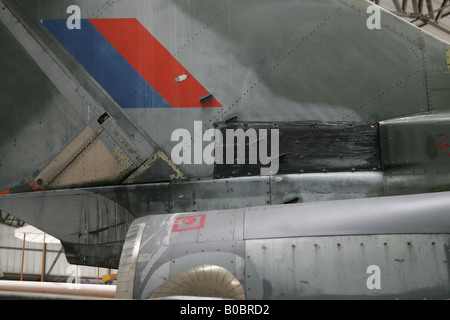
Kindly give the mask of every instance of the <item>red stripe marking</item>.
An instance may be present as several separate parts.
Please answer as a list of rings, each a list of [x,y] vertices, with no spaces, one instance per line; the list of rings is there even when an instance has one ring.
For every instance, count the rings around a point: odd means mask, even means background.
[[[130,64],[172,107],[223,107],[215,98],[205,103],[200,103],[200,99],[209,93],[163,46],[137,19],[91,19],[90,22]],[[188,75],[187,79],[179,83],[175,82],[175,78],[183,74]]]
[[[10,190],[8,189],[9,190],[0,191],[0,195],[6,195],[10,194]]]

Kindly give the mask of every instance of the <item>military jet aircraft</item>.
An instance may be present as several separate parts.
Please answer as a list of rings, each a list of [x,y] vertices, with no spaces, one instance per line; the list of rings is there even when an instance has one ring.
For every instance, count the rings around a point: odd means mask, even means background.
[[[0,0],[0,109],[0,209],[60,239],[69,263],[118,269],[117,298],[144,299],[191,295],[238,299],[383,298],[450,298],[450,197],[450,45],[366,0],[248,0],[244,1],[182,0]]]

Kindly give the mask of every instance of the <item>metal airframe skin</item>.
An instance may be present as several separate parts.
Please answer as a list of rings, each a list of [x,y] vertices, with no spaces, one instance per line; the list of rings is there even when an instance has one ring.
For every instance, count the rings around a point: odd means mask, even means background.
[[[359,198],[429,193],[431,204],[426,195],[395,200],[396,208],[402,209],[399,200],[432,205],[420,211],[425,220],[418,219],[407,233],[400,226],[402,220],[396,220],[390,232],[375,233],[370,225],[359,234],[329,232],[325,234],[283,235],[286,226],[274,237],[231,239],[239,253],[239,266],[250,265],[247,255],[272,263],[294,248],[308,247],[310,242],[334,247],[324,265],[332,265],[343,254],[348,261],[356,261],[371,251],[395,279],[390,259],[412,247],[401,247],[409,235],[427,254],[439,246],[428,247],[428,243],[440,244],[439,251],[430,261],[445,259],[443,246],[448,239],[448,223],[443,223],[438,231],[422,229],[435,205],[444,206],[450,186],[446,141],[449,125],[450,45],[381,9],[381,28],[372,30],[366,27],[370,2],[363,0],[339,0],[269,1],[154,0],[106,1],[0,0],[0,39],[2,43],[0,83],[0,155],[0,209],[20,218],[61,239],[69,262],[90,265],[126,269],[121,255],[129,245],[126,240],[128,230],[143,233],[131,223],[159,219],[170,228],[174,214],[234,209],[243,220],[245,208],[261,206],[273,213],[267,222],[279,215],[271,205],[312,203],[334,211],[325,201],[348,199],[348,210],[358,211]],[[123,108],[57,39],[42,21],[69,18],[68,5],[79,5],[82,19],[136,19],[210,94],[198,97],[200,105],[213,97],[222,107],[174,108]],[[194,121],[202,121],[203,129],[274,128],[280,130],[280,170],[275,176],[258,176],[259,168],[245,165],[174,164],[170,156],[176,142],[171,140],[172,131],[181,127],[193,131]],[[341,297],[365,297],[366,286],[356,290],[347,283],[338,283],[329,291],[317,292],[297,282],[293,287],[277,279],[276,271],[257,267],[245,269],[268,278],[254,284],[241,273],[232,272],[246,288],[247,298],[339,297],[333,291],[343,287],[350,288]],[[427,277],[431,290],[413,281],[415,287],[400,286],[382,292],[382,297],[441,297],[448,293],[448,269],[438,267],[443,283]],[[146,298],[157,283],[144,281],[137,286],[151,286],[134,293],[133,298]],[[336,228],[335,221],[350,223],[345,215],[327,216],[322,222]],[[428,268],[427,261],[415,261],[410,251],[403,264]],[[374,217],[387,223],[400,212],[393,209],[392,216],[384,217],[384,212],[372,212]],[[279,253],[262,256],[261,245],[280,248]],[[395,256],[384,255],[384,242],[395,243]],[[180,252],[181,266],[195,258]],[[302,277],[302,269],[290,268],[294,278]],[[233,245],[227,240],[219,240],[218,247]],[[273,225],[261,225],[261,232],[269,232]],[[352,250],[342,254],[336,243]],[[440,217],[448,222],[448,213],[442,210]],[[160,66],[169,68],[167,60],[160,61]],[[214,257],[221,260],[214,243]],[[312,247],[304,252],[312,259]],[[246,228],[236,220],[235,228]],[[415,279],[415,273],[408,269],[407,274]],[[250,295],[247,288],[258,286]],[[297,257],[289,261],[304,263]],[[218,233],[228,231],[218,226]],[[209,259],[204,265],[215,264]]]
[[[184,270],[201,265],[215,264],[232,272],[244,288],[247,299],[344,299],[387,298],[414,299],[423,298],[446,299],[449,293],[448,250],[450,219],[448,212],[448,193],[407,196],[383,197],[260,207],[250,207],[245,209],[225,210],[149,216],[135,220],[130,230],[140,230],[130,233],[125,246],[135,250],[124,250],[119,270],[131,270],[132,276],[127,271],[118,283],[118,297],[148,299],[154,290]],[[367,283],[369,277],[368,268],[374,265],[380,268],[380,289],[371,288]],[[195,224],[195,219],[202,220],[201,224]],[[185,225],[179,226],[185,220]],[[216,277],[214,273],[209,278]]]
[[[5,11],[10,9],[25,25],[24,33],[31,32],[38,44],[28,49],[31,59],[5,51],[10,65],[20,66],[21,59],[35,68],[23,68],[29,77],[51,88],[44,102],[41,89],[22,82],[21,88],[29,97],[27,101],[18,101],[24,97],[8,90],[2,91],[2,100],[23,109],[8,108],[4,118],[14,119],[16,136],[2,144],[2,154],[9,156],[0,168],[3,177],[0,189],[9,189],[42,179],[40,187],[46,189],[142,182],[138,177],[127,178],[153,156],[162,153],[169,157],[175,142],[171,140],[171,133],[178,128],[192,130],[194,121],[202,121],[205,129],[236,116],[242,122],[255,121],[278,122],[282,121],[355,122],[377,123],[384,120],[427,112],[439,112],[447,107],[446,91],[441,90],[448,82],[447,45],[429,34],[386,12],[381,11],[381,30],[371,30],[366,27],[368,2],[343,0],[313,1],[290,1],[280,6],[276,2],[198,1],[191,3],[184,1],[136,1],[127,5],[86,1],[4,1]],[[67,19],[68,3],[80,6],[83,19],[135,17],[222,104],[223,108],[152,108],[122,109],[59,43],[40,21],[44,19]],[[213,178],[214,166],[181,164],[178,169],[162,157],[157,157],[159,165],[141,172],[148,182],[178,178]],[[94,180],[80,174],[84,170],[69,166],[73,157],[86,160],[86,167],[97,167],[98,174]],[[97,151],[102,153],[110,173],[102,173],[94,158]],[[23,38],[17,35],[5,35],[5,47],[20,49],[13,37]],[[10,159],[19,153],[27,162],[12,168]],[[71,143],[78,136],[87,131],[88,126],[93,133],[83,136],[81,145]],[[57,159],[64,164],[49,173],[49,164]],[[11,136],[10,126],[3,126],[2,138]],[[64,184],[52,181],[63,174],[76,176],[63,178]],[[106,113],[111,117],[101,125],[96,121]],[[27,151],[27,141],[43,152]],[[51,53],[50,58],[38,58],[41,50]],[[54,68],[55,64],[65,72],[65,81]],[[63,113],[55,120],[56,112],[46,106],[59,109]],[[267,14],[272,17],[269,25],[261,18]],[[166,162],[162,175],[160,167]],[[12,82],[5,77],[5,85]],[[40,104],[37,115],[35,104]],[[71,155],[62,156],[63,151]],[[48,160],[41,155],[48,154]]]

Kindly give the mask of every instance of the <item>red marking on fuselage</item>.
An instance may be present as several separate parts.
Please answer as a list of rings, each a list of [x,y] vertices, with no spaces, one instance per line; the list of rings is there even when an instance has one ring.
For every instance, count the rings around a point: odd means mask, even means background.
[[[29,183],[28,184],[33,191],[43,191],[45,190],[44,187],[40,186],[37,182],[33,181]]]
[[[210,94],[166,49],[137,19],[91,19],[90,21],[94,26],[108,41],[130,64],[171,106],[176,108],[185,107],[222,107],[222,105],[214,98],[207,102],[201,103],[199,99]],[[187,77],[184,81],[176,82],[175,79],[181,75],[186,75]]]
[[[194,230],[199,229],[203,229],[204,227],[206,215],[197,215],[193,216],[189,216],[179,217],[175,220],[173,227],[172,232],[180,232]]]

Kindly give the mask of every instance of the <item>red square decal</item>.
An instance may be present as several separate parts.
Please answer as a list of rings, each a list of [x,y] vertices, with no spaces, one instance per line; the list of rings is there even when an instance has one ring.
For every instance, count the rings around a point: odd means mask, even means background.
[[[175,221],[174,223],[172,232],[179,232],[204,228],[204,224],[206,216],[207,215],[197,215],[195,216],[190,216],[178,217]]]

